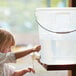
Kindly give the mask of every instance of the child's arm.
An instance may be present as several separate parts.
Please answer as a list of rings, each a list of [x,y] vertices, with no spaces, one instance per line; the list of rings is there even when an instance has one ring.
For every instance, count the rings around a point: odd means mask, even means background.
[[[33,52],[39,52],[41,48],[41,46],[39,45],[35,47],[34,48],[22,51],[18,52],[15,52],[15,55],[16,59],[20,58],[29,54]]]

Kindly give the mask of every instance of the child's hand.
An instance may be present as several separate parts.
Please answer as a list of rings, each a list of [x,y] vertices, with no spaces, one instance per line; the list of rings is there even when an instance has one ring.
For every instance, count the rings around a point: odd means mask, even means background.
[[[26,69],[24,69],[25,73],[26,73],[30,72],[35,73],[35,70],[33,68],[29,67]]]
[[[36,73],[35,72],[35,70],[34,69],[29,67],[29,68],[21,70],[14,72],[15,73],[11,76],[22,76],[27,73],[30,72]]]
[[[34,69],[29,67],[28,70],[30,72],[36,73],[35,72],[35,70]]]
[[[41,45],[38,45],[33,48],[33,52],[39,52],[41,49]]]
[[[35,73],[35,70],[33,68],[29,67],[30,68],[24,69],[25,74],[26,73],[30,72]]]

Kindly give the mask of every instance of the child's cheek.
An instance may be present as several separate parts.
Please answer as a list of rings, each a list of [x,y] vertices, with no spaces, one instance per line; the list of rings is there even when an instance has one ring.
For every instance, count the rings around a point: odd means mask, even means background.
[[[7,51],[5,50],[3,51],[1,52],[3,53],[7,53]]]
[[[12,51],[10,50],[4,50],[3,54],[4,53],[7,53]]]
[[[7,53],[9,51],[5,50],[4,53]]]

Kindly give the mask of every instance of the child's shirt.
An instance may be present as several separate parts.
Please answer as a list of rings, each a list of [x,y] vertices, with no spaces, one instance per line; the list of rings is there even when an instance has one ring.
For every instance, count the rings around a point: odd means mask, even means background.
[[[15,63],[16,61],[15,54],[10,52],[6,53],[0,53],[0,76],[4,76],[4,74],[3,71],[4,73],[5,63]],[[8,75],[7,74],[7,76],[8,76]]]
[[[3,72],[3,76],[12,76],[13,75],[15,71],[15,67],[6,63],[4,65]]]

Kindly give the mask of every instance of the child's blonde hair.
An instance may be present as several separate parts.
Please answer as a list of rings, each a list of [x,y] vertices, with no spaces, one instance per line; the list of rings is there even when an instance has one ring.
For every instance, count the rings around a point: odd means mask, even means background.
[[[0,51],[4,51],[8,46],[9,48],[10,43],[12,47],[13,46],[15,45],[15,41],[13,35],[9,32],[3,29],[0,29]]]

